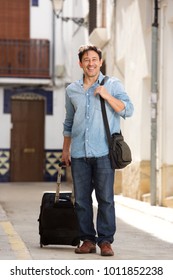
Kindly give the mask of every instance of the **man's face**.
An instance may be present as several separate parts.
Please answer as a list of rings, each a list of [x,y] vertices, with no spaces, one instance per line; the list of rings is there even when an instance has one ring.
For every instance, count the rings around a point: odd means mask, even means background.
[[[98,76],[100,71],[100,67],[102,66],[102,58],[100,61],[99,56],[96,51],[90,50],[86,52],[85,52],[82,58],[82,61],[78,63],[83,70],[85,77],[96,77]]]

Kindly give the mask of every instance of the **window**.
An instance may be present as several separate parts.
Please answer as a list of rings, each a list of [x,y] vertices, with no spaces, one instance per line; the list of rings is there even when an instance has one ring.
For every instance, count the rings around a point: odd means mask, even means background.
[[[32,0],[32,6],[39,6],[39,0]]]

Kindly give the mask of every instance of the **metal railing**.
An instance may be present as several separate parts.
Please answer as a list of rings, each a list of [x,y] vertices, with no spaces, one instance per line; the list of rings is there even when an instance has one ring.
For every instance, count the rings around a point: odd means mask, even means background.
[[[16,40],[0,39],[0,77],[4,77],[35,78],[49,78],[50,74],[49,73],[50,64],[49,60],[49,41],[47,40],[32,39],[24,40]]]

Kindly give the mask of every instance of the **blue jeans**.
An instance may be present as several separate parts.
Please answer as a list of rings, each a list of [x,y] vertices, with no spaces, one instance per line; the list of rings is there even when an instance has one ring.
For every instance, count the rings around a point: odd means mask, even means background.
[[[114,170],[111,169],[109,157],[107,156],[96,158],[72,158],[71,161],[72,174],[74,186],[75,201],[75,205],[79,223],[80,231],[80,239],[83,240],[87,239],[99,244],[105,241],[112,243],[114,239],[114,235],[116,230],[115,214],[113,185],[114,181]],[[95,229],[93,219],[93,212],[92,193],[94,189],[98,205],[96,224],[96,231]]]

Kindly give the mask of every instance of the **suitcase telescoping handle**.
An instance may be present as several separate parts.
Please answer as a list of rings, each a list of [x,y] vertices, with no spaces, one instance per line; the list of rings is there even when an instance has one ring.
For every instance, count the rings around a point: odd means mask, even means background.
[[[60,194],[59,196],[60,192],[61,181],[62,171],[62,167],[66,165],[65,164],[64,162],[60,162],[58,165],[58,169],[57,180],[57,185],[55,197],[55,202],[56,204],[59,200],[59,198]]]
[[[62,168],[65,167],[66,167],[66,166],[65,162],[60,162],[58,165],[58,170],[57,181],[57,185],[55,197],[55,203],[57,203],[59,201],[60,195],[61,179],[61,177],[63,173]],[[71,200],[73,204],[74,202],[74,189],[72,185],[72,191]]]

